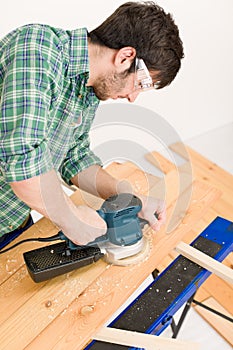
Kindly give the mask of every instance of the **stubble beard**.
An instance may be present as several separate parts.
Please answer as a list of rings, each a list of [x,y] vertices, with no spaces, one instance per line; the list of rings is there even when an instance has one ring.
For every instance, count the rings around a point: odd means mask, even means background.
[[[125,87],[127,80],[128,75],[128,71],[124,71],[126,72],[118,73],[114,72],[110,74],[106,74],[99,77],[93,87],[95,94],[99,100],[104,101],[105,101],[110,98],[114,97],[120,94],[121,90]]]

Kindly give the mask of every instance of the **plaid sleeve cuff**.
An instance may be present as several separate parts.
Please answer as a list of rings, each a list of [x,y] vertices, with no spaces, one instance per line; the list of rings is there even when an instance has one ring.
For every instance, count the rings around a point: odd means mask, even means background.
[[[44,140],[39,146],[35,148],[31,151],[24,154],[18,154],[7,157],[6,161],[2,165],[1,163],[1,168],[6,181],[7,182],[21,181],[47,172],[53,168],[53,166],[50,154],[47,143]]]
[[[89,151],[89,152],[86,156],[81,159],[80,159],[74,157],[65,162],[65,163],[61,169],[61,176],[64,181],[69,185],[72,185],[71,178],[73,177],[84,170],[84,169],[88,168],[93,165],[98,165],[103,166],[102,162],[99,157],[95,155],[92,151]]]

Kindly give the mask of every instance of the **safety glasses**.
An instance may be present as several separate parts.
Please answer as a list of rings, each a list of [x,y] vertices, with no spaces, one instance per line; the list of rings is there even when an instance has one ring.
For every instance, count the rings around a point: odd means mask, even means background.
[[[152,89],[156,89],[158,82],[157,83],[153,83],[153,81],[151,77],[148,69],[143,59],[136,58],[135,65],[135,90],[143,91],[147,91]]]

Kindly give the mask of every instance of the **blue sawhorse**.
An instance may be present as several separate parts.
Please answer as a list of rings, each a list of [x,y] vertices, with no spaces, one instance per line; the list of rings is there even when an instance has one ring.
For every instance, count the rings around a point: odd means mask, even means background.
[[[186,258],[180,255],[134,300],[108,327],[150,334],[159,335],[170,325],[173,332],[173,339],[177,336],[184,319],[190,307],[192,302],[199,303],[193,299],[197,290],[201,285],[209,276],[210,272]],[[233,223],[218,216],[191,244],[195,248],[221,262],[233,249]],[[99,341],[92,341],[84,350],[115,350],[138,349],[120,345],[107,343]],[[185,307],[177,325],[175,324],[173,316],[186,303]],[[232,319],[225,316],[231,323]],[[202,303],[201,306],[205,307]],[[209,310],[215,312],[215,310]]]

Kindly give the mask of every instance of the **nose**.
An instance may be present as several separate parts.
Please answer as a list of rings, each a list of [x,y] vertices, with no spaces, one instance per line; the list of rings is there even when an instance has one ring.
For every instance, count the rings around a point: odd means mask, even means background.
[[[130,93],[127,95],[127,97],[128,101],[132,103],[133,102],[135,101],[140,92],[138,91],[134,91]]]

